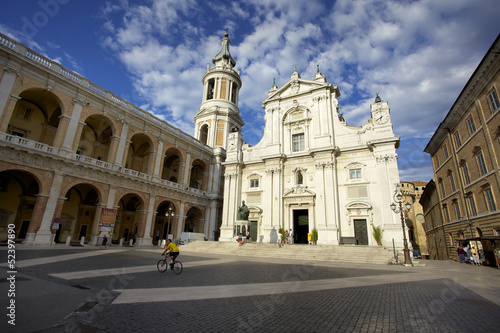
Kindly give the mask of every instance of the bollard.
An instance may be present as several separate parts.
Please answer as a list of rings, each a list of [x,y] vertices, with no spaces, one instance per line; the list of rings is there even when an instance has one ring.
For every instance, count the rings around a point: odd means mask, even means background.
[[[82,236],[80,241],[80,245],[84,246],[82,245],[84,245],[85,238],[86,237]]]
[[[124,238],[121,238],[119,242],[119,245],[120,247],[123,246],[124,240]]]
[[[129,244],[131,246],[133,246],[134,242],[133,238],[132,240],[131,238]]]
[[[71,241],[71,236],[67,236],[66,241],[66,246],[69,246]]]

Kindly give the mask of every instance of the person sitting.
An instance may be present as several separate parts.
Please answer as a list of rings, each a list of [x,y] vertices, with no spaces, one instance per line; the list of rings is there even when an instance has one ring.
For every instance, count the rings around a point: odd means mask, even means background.
[[[176,257],[178,256],[180,252],[178,248],[175,243],[173,243],[171,239],[168,239],[167,242],[167,246],[166,244],[165,249],[162,254],[163,256],[166,252],[170,264],[172,268],[172,266]]]

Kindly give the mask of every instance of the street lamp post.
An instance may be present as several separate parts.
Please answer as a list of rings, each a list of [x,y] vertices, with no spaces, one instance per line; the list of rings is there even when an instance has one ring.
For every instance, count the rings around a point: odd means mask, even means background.
[[[173,211],[172,206],[169,206],[167,211],[166,211],[165,215],[167,219],[167,231],[166,229],[167,235],[167,240],[169,234],[171,222],[172,218],[174,215]]]
[[[400,213],[400,217],[402,225],[403,234],[404,250],[403,248],[404,256],[404,265],[413,265],[411,261],[409,251],[406,234],[405,227],[405,221],[403,207],[403,197],[400,189],[399,184],[396,184],[396,189],[394,197],[395,203],[393,202],[390,206],[392,210],[396,213]],[[411,208],[411,203],[405,203],[405,207],[408,212]]]

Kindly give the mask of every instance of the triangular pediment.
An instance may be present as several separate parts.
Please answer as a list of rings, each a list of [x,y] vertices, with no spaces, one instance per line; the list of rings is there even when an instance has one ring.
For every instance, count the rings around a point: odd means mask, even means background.
[[[299,185],[284,193],[283,197],[285,198],[290,197],[314,197],[316,196],[314,192],[310,190],[305,186],[301,186]]]
[[[298,78],[299,79],[293,79],[289,81],[284,85],[280,88],[273,92],[265,99],[263,103],[269,102],[273,100],[286,98],[308,93],[317,89],[322,88],[328,86],[328,83],[320,82]]]
[[[360,201],[355,201],[357,202],[352,202],[346,205],[346,207],[348,210],[359,209],[364,209],[368,210],[372,209],[372,206],[368,203]]]

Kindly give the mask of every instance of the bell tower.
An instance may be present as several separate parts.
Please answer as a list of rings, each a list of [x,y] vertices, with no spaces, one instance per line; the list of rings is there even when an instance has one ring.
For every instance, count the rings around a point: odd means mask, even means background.
[[[244,123],[240,115],[238,107],[238,96],[242,84],[239,74],[233,69],[236,64],[235,60],[231,55],[229,51],[230,40],[226,30],[225,37],[221,40],[222,48],[212,59],[214,66],[210,68],[208,63],[202,82],[204,87],[203,94],[203,99],[199,109],[194,118],[195,129],[194,130],[194,137],[204,143],[211,147],[220,147],[227,149],[228,134],[234,131],[240,131]]]

